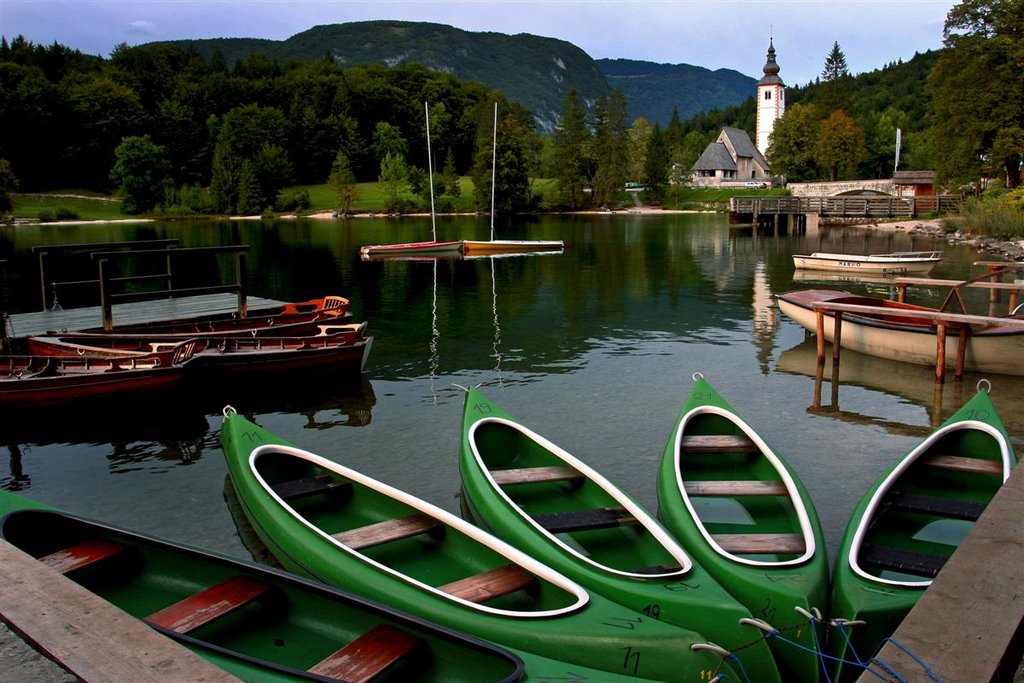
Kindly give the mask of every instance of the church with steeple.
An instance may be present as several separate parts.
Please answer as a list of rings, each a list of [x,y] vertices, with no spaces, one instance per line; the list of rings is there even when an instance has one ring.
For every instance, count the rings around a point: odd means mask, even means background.
[[[785,85],[779,75],[780,68],[776,60],[776,52],[771,38],[766,62],[763,68],[763,77],[757,82],[756,145],[759,151],[767,156],[770,135],[773,130],[775,121],[782,117],[785,111]]]
[[[748,184],[752,182],[767,187],[772,177],[766,154],[769,144],[769,138],[776,120],[783,116],[785,109],[785,86],[779,75],[780,71],[772,38],[770,39],[766,62],[763,68],[763,76],[757,83],[756,124],[755,144],[746,131],[736,128],[723,128],[715,142],[709,144],[692,168],[694,184],[698,186],[718,186],[736,183]]]

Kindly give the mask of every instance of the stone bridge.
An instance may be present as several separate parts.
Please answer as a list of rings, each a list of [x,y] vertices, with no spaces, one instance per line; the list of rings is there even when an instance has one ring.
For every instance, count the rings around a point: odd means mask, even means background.
[[[865,191],[880,193],[888,195],[894,195],[896,191],[894,183],[891,179],[876,179],[874,180],[860,180],[829,182],[801,183],[788,183],[786,187],[795,197],[828,197],[851,193],[859,193]]]

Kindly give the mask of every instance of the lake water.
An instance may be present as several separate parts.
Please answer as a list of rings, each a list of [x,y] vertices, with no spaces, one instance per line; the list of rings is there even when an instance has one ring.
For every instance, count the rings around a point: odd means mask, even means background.
[[[814,251],[879,252],[944,248],[946,258],[931,275],[962,278],[978,272],[971,262],[986,258],[969,249],[893,231],[829,228],[812,235],[772,235],[729,226],[723,215],[613,215],[509,219],[498,225],[499,238],[563,239],[569,247],[563,254],[468,260],[361,262],[359,245],[427,239],[429,219],[179,222],[0,228],[0,293],[12,313],[39,309],[38,268],[31,246],[177,237],[182,247],[249,244],[250,294],[282,300],[303,300],[330,294],[348,296],[356,320],[366,320],[375,340],[362,381],[342,383],[295,378],[260,387],[222,386],[172,403],[115,414],[46,410],[33,425],[0,420],[0,442],[10,453],[8,468],[0,467],[0,486],[89,517],[243,557],[250,554],[230,509],[218,433],[221,408],[228,403],[297,445],[330,457],[457,513],[459,429],[464,386],[482,384],[486,394],[533,429],[589,463],[651,509],[656,508],[655,477],[665,441],[697,371],[702,373],[755,429],[791,463],[811,492],[833,553],[850,511],[871,481],[974,393],[977,375],[935,389],[932,369],[844,353],[838,383],[827,365],[823,382],[815,382],[814,342],[774,308],[772,295],[796,288],[824,287],[886,295],[886,284],[794,280],[791,254]],[[1024,445],[1024,378],[993,376],[991,395],[1019,449]],[[438,218],[438,239],[488,238],[487,218]],[[177,280],[208,284],[233,271],[213,258],[176,273]],[[95,277],[87,257],[46,266],[61,280]],[[91,293],[60,290],[61,304],[95,304]],[[921,303],[940,304],[945,292],[933,289],[911,298]],[[972,293],[973,312],[985,312],[987,295]]]

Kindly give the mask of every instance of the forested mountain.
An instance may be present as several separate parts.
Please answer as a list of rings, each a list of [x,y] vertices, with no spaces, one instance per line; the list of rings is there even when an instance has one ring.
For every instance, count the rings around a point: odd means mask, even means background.
[[[685,119],[709,110],[739,104],[752,95],[756,89],[757,80],[730,69],[711,70],[686,64],[666,64],[624,59],[600,59],[595,61],[611,87],[623,93],[626,99],[629,112],[632,117],[644,117],[652,124],[668,125],[676,108],[680,117]]]
[[[565,41],[526,34],[512,35],[466,31],[442,24],[392,21],[368,21],[318,26],[281,41],[238,39],[214,39],[171,42],[179,48],[195,50],[209,60],[218,50],[229,64],[261,54],[281,64],[321,60],[329,55],[338,66],[420,64],[432,70],[453,75],[460,79],[482,83],[532,111],[540,129],[549,133],[553,131],[562,102],[571,87],[589,104],[609,94],[608,84],[592,58],[579,48]]]

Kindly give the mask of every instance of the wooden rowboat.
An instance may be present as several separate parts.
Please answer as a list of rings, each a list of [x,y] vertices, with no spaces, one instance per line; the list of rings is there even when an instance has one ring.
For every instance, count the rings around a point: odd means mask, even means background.
[[[186,341],[164,351],[124,358],[82,356],[78,357],[20,356],[0,356],[0,406],[13,409],[31,409],[89,399],[122,398],[144,392],[169,388],[182,381],[185,364],[192,358],[196,346],[194,342]]]
[[[700,374],[694,376],[695,384],[681,412],[665,448],[657,479],[660,518],[700,565],[758,618],[782,633],[768,639],[784,681],[818,681],[823,674],[820,657],[825,637],[820,615],[827,610],[829,568],[823,533],[810,497],[792,468],[749,426]],[[809,625],[813,614],[815,627]]]
[[[897,627],[954,552],[1016,465],[1016,456],[1009,437],[981,381],[975,395],[921,443],[896,462],[871,487],[853,511],[842,539],[833,576],[831,652],[839,661],[835,681],[852,681],[864,671],[857,663],[868,660]]]
[[[242,374],[246,375],[317,370],[362,371],[374,339],[363,335],[366,322],[341,325],[319,325],[322,334],[306,336],[289,336],[199,337],[193,340],[196,350],[188,372],[210,378]],[[28,337],[25,342],[34,354],[64,357],[88,356],[125,357],[139,356],[176,344],[169,340],[139,336],[106,335],[86,336],[68,334],[60,336]]]
[[[360,248],[360,256],[364,259],[383,256],[406,256],[429,255],[433,256],[462,254],[462,240],[453,240],[451,241],[430,241],[380,245],[365,245]]]
[[[537,252],[563,252],[565,243],[561,240],[522,240],[492,239],[490,240],[462,240],[463,253],[467,255],[483,255],[506,254]]]
[[[58,572],[218,666],[245,680],[276,681],[346,681],[395,680],[427,682],[519,681],[524,675],[524,663],[511,652],[368,600],[267,567],[232,559],[73,516],[0,490],[0,537],[46,566]]]
[[[920,252],[897,252],[885,254],[863,255],[818,252],[807,255],[794,255],[793,260],[795,268],[804,269],[849,272],[882,275],[895,275],[926,274],[937,264],[942,261],[942,251],[922,251]]]
[[[522,425],[475,388],[469,388],[465,397],[460,462],[463,506],[467,515],[502,539],[573,579],[594,593],[669,624],[696,631],[718,645],[727,648],[758,641],[760,631],[740,620],[751,618],[751,612],[732,599],[643,508],[602,475],[560,447]],[[757,671],[757,681],[780,681],[767,646],[760,641],[737,653],[747,671]]]
[[[566,662],[570,671],[580,667],[603,672],[603,677],[636,677],[697,682],[717,667],[718,656],[708,652],[691,652],[689,646],[702,640],[695,634],[664,624],[592,594],[558,572],[452,514],[326,458],[294,447],[227,408],[220,434],[231,477],[246,516],[267,548],[286,568],[395,607],[510,648]]]
[[[816,332],[817,320],[812,304],[822,302],[879,307],[886,309],[884,313],[842,313],[841,348],[901,361],[934,366],[936,362],[937,329],[934,321],[920,316],[915,316],[915,312],[935,313],[937,309],[878,298],[853,295],[847,292],[828,290],[800,290],[777,295],[779,310],[809,332]],[[967,326],[963,368],[969,372],[1024,375],[1024,326],[1017,324],[1000,324],[1002,319],[975,315],[980,324]],[[954,368],[959,352],[961,323],[948,323],[945,349],[946,366]],[[834,341],[835,317],[833,313],[824,313],[824,336],[827,341]]]

